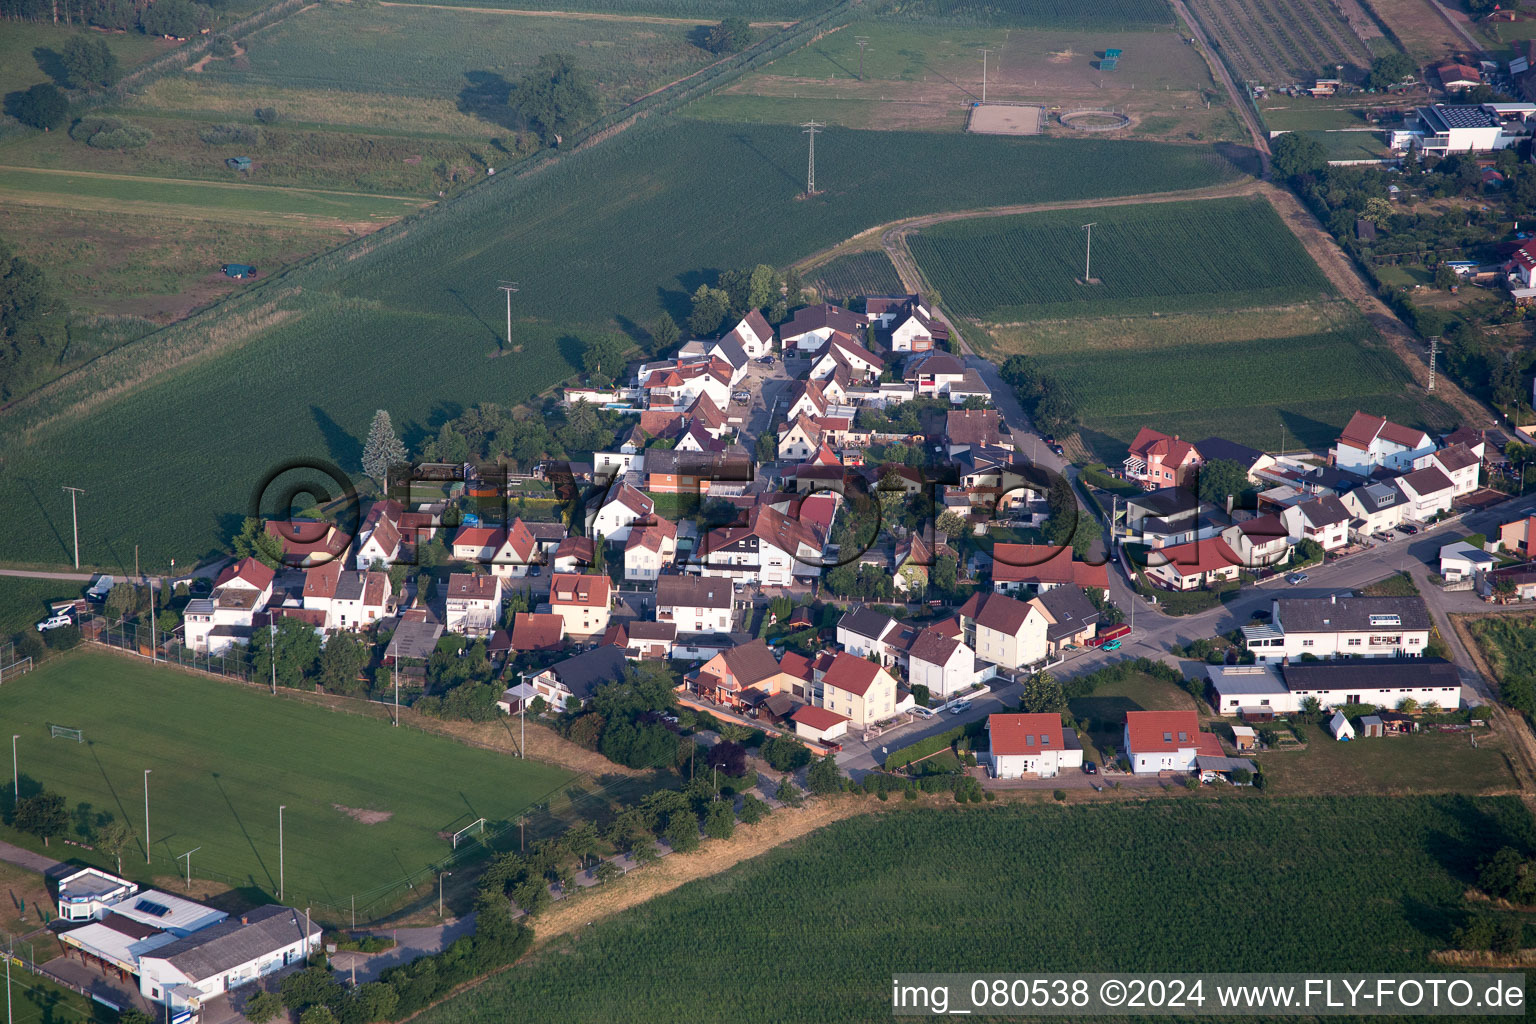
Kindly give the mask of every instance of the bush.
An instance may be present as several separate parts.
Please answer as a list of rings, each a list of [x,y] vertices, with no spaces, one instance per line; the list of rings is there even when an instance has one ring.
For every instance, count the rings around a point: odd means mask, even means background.
[[[758,823],[770,814],[771,810],[765,802],[753,795],[748,794],[743,797],[740,815],[741,820],[744,824],[751,825]]]
[[[258,107],[253,111],[253,115],[257,121],[269,125],[275,123],[280,119],[280,115],[276,108],[270,107]]]
[[[254,146],[260,143],[260,130],[252,126],[237,124],[210,125],[199,132],[199,136],[202,141],[210,145],[231,145]]]
[[[78,626],[70,625],[50,630],[43,634],[45,644],[49,649],[58,650],[70,650],[79,644],[81,640],[81,633]]]
[[[232,38],[224,33],[213,38],[210,47],[210,53],[214,56],[220,58],[232,57],[235,53],[235,44]]]
[[[690,852],[698,848],[701,842],[697,820],[690,814],[678,813],[672,815],[664,834],[665,839],[674,851],[683,853]]]
[[[811,759],[811,752],[804,744],[788,736],[776,736],[762,744],[761,755],[776,772],[792,772],[808,764]]]
[[[153,138],[153,133],[148,129],[111,117],[94,115],[77,120],[69,130],[70,137],[93,148],[123,150],[146,147]]]
[[[283,1011],[282,1001],[276,994],[264,991],[258,991],[248,1000],[243,1011],[243,1016],[253,1024],[266,1024]]]
[[[984,792],[984,797],[987,802],[992,802],[996,800],[996,794],[990,790]]]
[[[1057,789],[1053,791],[1053,798],[1059,802],[1065,802],[1067,798],[1067,795],[1065,791],[1061,789]]]

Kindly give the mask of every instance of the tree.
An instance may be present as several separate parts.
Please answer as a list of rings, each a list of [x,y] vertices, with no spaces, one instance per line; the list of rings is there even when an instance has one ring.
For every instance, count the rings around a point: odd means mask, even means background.
[[[399,996],[393,986],[382,982],[368,982],[353,990],[343,1009],[343,1018],[349,1021],[368,1022],[380,1022],[394,1020],[399,1002]],[[491,915],[487,913],[479,916],[479,920],[488,922]]]
[[[707,336],[715,333],[729,314],[731,306],[730,296],[725,290],[701,284],[692,297],[693,308],[688,320],[689,329],[697,336]]]
[[[338,1024],[335,1014],[329,1007],[322,1005],[315,1005],[306,1010],[300,1015],[298,1024]]]
[[[393,428],[391,418],[387,410],[378,409],[372,422],[362,455],[362,467],[366,475],[375,481],[382,491],[387,485],[388,469],[408,462],[408,455],[405,447]]]
[[[16,804],[15,825],[20,831],[27,832],[41,838],[47,847],[50,838],[61,835],[68,829],[70,821],[64,798],[60,795],[44,791],[30,797],[23,798]]]
[[[774,770],[782,772],[791,772],[809,763],[811,753],[805,745],[789,735],[780,735],[769,739],[762,745],[761,752],[764,759]]]
[[[690,852],[700,846],[699,827],[698,822],[691,812],[679,812],[671,815],[664,833],[664,837],[670,847],[676,852]]]
[[[1394,51],[1373,60],[1366,81],[1366,86],[1371,89],[1383,90],[1412,80],[1417,74],[1417,67],[1413,59],[1404,52]]]
[[[669,349],[678,342],[681,332],[675,321],[670,314],[663,312],[657,318],[652,325],[650,332],[653,344],[653,352],[659,352]]]
[[[329,635],[318,659],[318,682],[330,692],[352,694],[362,689],[364,685],[357,677],[369,660],[368,646],[359,638],[350,632],[340,631]]]
[[[956,556],[952,554],[943,554],[936,559],[930,575],[930,584],[940,592],[947,594],[953,591],[956,583],[958,568],[958,561]]]
[[[70,38],[64,46],[61,60],[69,76],[71,84],[76,88],[91,89],[112,86],[120,76],[117,59],[104,39],[79,34]]]
[[[307,676],[313,671],[320,649],[320,639],[311,626],[297,619],[284,617],[278,620],[274,628],[254,629],[249,647],[254,678],[265,682],[273,679],[274,657],[276,662],[275,675],[277,685],[292,688],[304,688]]]
[[[213,19],[211,8],[188,0],[157,0],[153,4],[143,9],[140,16],[140,26],[146,35],[188,38],[211,26]]]
[[[562,55],[548,54],[541,57],[535,69],[520,79],[510,91],[508,101],[516,114],[546,145],[559,145],[563,134],[576,129],[596,118],[599,110],[598,98],[579,70],[569,58]]]
[[[743,824],[754,825],[769,815],[771,811],[766,803],[752,794],[743,795],[740,817]]]
[[[793,807],[799,807],[802,801],[801,790],[794,784],[792,776],[785,774],[775,792],[775,799],[784,806]]]
[[[1433,280],[1434,288],[1447,291],[1460,284],[1460,278],[1453,269],[1442,262],[1437,268]]]
[[[266,1024],[278,1015],[283,1009],[281,1000],[276,994],[264,991],[258,991],[247,1001],[242,1012],[244,1017],[253,1024]]]
[[[1021,709],[1027,713],[1059,713],[1068,709],[1065,693],[1059,681],[1050,672],[1039,672],[1032,676],[1026,684],[1021,700]]]
[[[134,837],[132,830],[125,823],[114,820],[109,822],[98,831],[93,844],[115,859],[118,873],[122,873],[121,854]]]
[[[745,775],[747,768],[747,753],[745,748],[735,741],[723,740],[709,750],[709,760],[712,766],[718,766],[718,770],[731,777],[739,777]]]
[[[1251,488],[1246,468],[1236,461],[1223,459],[1216,459],[1199,466],[1199,498],[1224,509],[1228,496],[1232,497],[1240,504],[1241,496]]]
[[[38,83],[23,91],[7,95],[9,113],[24,124],[47,131],[60,127],[64,122],[68,113],[68,101],[56,87],[48,83]]]
[[[936,527],[950,538],[965,537],[970,531],[970,525],[968,519],[960,513],[951,509],[946,509],[937,518]]]
[[[705,815],[704,832],[707,837],[715,839],[728,839],[733,836],[736,822],[732,800],[715,800],[708,805]]]
[[[1285,178],[1293,178],[1317,172],[1327,166],[1327,153],[1322,144],[1310,136],[1292,131],[1280,135],[1272,145],[1273,158],[1272,162],[1275,172]]]
[[[813,795],[825,795],[837,792],[842,789],[844,778],[833,757],[829,754],[813,760],[807,773],[807,788]]]
[[[714,54],[738,53],[752,44],[752,33],[749,23],[743,18],[731,17],[710,28],[705,37],[705,48]]]
[[[244,521],[241,530],[234,538],[232,543],[235,559],[254,558],[270,568],[278,568],[282,563],[283,546],[279,538],[266,532],[264,522],[258,517],[247,517]]]
[[[617,379],[624,369],[625,361],[625,347],[618,337],[608,333],[599,333],[588,338],[584,345],[582,358],[583,368],[596,384],[605,385]]]
[[[288,1009],[302,1011],[313,1006],[329,1006],[340,1002],[344,992],[343,988],[326,967],[312,966],[289,976],[282,981],[279,988],[282,1002]]]

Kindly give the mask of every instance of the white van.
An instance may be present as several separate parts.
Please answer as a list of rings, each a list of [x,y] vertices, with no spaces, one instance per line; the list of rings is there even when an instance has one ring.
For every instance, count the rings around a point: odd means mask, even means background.
[[[47,631],[53,629],[73,625],[73,620],[68,614],[57,614],[37,624],[36,628],[40,632]]]

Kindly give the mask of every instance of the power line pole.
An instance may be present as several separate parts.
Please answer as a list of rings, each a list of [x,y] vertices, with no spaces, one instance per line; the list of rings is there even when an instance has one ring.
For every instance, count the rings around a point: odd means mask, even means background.
[[[1087,234],[1087,239],[1085,255],[1085,272],[1083,280],[1084,285],[1091,284],[1093,280],[1091,273],[1091,227],[1096,226],[1096,222],[1092,222],[1081,227]]]
[[[1437,354],[1438,354],[1439,335],[1430,337],[1430,350],[1428,367],[1429,371],[1427,390],[1431,393],[1435,391]]]
[[[78,524],[77,507],[76,503],[78,495],[85,493],[81,488],[64,485],[63,489],[71,493],[71,500],[74,547],[74,567],[78,570],[80,562],[79,557]]]
[[[803,132],[809,136],[808,168],[807,186],[806,195],[816,195],[814,164],[814,136],[826,126],[813,120],[801,125]]]
[[[504,281],[498,285],[498,289],[506,293],[506,344],[510,350],[512,342],[512,330],[511,325],[512,321],[511,300],[512,293],[519,290],[517,283]]]
[[[864,55],[871,37],[865,36],[856,36],[855,40],[859,50],[859,67],[858,78],[861,83],[864,79]]]

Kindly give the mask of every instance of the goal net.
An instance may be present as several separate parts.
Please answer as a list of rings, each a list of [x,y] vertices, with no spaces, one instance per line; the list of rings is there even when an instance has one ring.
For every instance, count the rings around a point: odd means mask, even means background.
[[[486,818],[481,818],[464,828],[454,833],[452,839],[452,846],[456,849],[460,841],[464,838],[472,834],[478,834],[483,836],[486,822]]]
[[[78,742],[83,742],[83,737],[82,730],[76,728],[72,728],[56,725],[51,725],[51,738],[57,738],[72,739]]]

